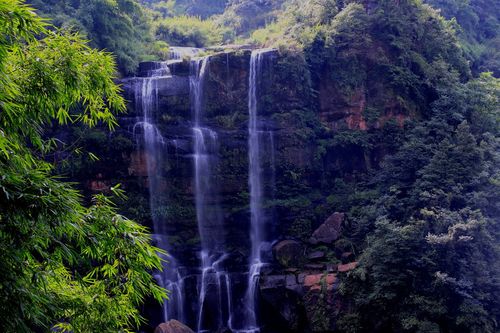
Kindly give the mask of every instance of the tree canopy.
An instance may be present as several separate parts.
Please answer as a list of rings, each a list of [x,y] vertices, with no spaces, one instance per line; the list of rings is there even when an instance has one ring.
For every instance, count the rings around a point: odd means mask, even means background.
[[[94,48],[103,49],[114,54],[120,71],[125,74],[132,74],[136,69],[139,61],[146,59],[154,53],[153,40],[149,15],[136,0],[93,0],[87,1],[31,0],[29,1],[41,16],[50,18],[55,26],[65,29],[78,32],[89,40],[89,45]]]

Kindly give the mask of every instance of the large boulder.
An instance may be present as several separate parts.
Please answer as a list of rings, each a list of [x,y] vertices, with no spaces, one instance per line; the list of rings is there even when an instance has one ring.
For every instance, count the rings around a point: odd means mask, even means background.
[[[283,240],[276,244],[273,249],[273,253],[275,258],[282,266],[287,267],[292,267],[301,265],[304,261],[305,257],[305,251],[304,247],[300,242],[293,240]]]
[[[330,216],[327,220],[314,231],[309,241],[313,244],[324,243],[329,244],[335,241],[340,237],[342,230],[342,224],[344,220],[344,213],[340,213],[336,212]]]
[[[187,326],[176,320],[171,320],[169,321],[161,324],[155,329],[154,333],[194,333],[194,331],[192,330]]]

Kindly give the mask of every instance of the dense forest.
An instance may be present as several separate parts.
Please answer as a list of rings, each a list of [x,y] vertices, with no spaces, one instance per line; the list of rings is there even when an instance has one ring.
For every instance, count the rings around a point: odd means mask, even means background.
[[[500,330],[500,2],[491,0],[0,0],[0,311],[2,332],[112,332],[199,333],[378,332],[494,333]]]

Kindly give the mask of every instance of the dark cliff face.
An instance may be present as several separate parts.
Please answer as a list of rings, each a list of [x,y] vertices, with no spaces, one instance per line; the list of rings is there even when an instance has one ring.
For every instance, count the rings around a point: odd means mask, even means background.
[[[343,258],[350,248],[339,233],[329,244],[309,242],[314,230],[335,211],[345,209],[340,202],[331,199],[332,190],[341,191],[342,187],[356,180],[359,174],[377,166],[381,156],[391,147],[381,140],[378,146],[365,145],[367,135],[382,135],[386,126],[402,127],[405,118],[397,111],[373,115],[369,108],[381,97],[359,85],[351,94],[342,93],[328,72],[314,72],[302,55],[275,51],[267,54],[262,65],[262,76],[258,83],[258,111],[262,129],[264,197],[264,208],[269,219],[266,223],[266,238],[268,242],[265,261],[275,263],[263,272],[270,278],[262,280],[262,309],[267,308],[269,324],[279,317],[278,324],[269,326],[269,332],[302,331],[306,326],[318,331],[335,323],[322,322],[317,326],[321,311],[343,307],[338,297],[323,299],[327,303],[317,304],[320,293],[331,294],[338,284],[336,275],[337,265],[351,261]],[[151,213],[165,221],[171,253],[186,271],[196,275],[199,263],[200,240],[197,229],[193,177],[193,117],[190,105],[189,62],[178,62],[170,65],[172,76],[158,80],[158,106],[154,121],[164,139],[162,163],[151,167],[158,173],[162,194],[153,213],[149,207],[147,152],[134,135],[134,124],[141,118],[139,102],[135,100],[139,87],[137,78],[123,79],[122,85],[128,104],[128,114],[119,118],[121,128],[107,137],[99,131],[86,137],[86,144],[100,147],[100,161],[90,167],[83,166],[81,176],[86,182],[88,192],[106,191],[112,184],[121,183],[130,197],[122,208],[125,214],[152,227]],[[225,251],[229,253],[227,269],[237,277],[248,270],[249,238],[248,133],[248,96],[250,51],[243,50],[211,55],[204,90],[203,122],[217,133],[219,145],[213,172],[217,196],[208,199],[208,205],[219,203],[222,209]],[[272,243],[291,238],[300,243],[301,259],[293,263],[273,258]],[[156,68],[154,62],[141,65],[141,74]],[[324,77],[314,86],[310,77]],[[196,289],[196,279],[186,283]],[[287,302],[278,301],[286,294]]]

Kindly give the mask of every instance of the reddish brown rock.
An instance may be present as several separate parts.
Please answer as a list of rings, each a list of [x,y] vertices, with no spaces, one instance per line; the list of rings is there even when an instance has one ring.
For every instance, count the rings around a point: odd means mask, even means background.
[[[130,156],[130,164],[128,169],[129,175],[134,176],[144,177],[148,176],[148,170],[147,153],[144,151],[134,151]],[[152,169],[156,171],[156,165],[152,165]]]
[[[366,107],[366,95],[364,87],[359,87],[351,94],[347,96],[339,93],[338,88],[332,80],[324,79],[319,82],[321,82],[319,91],[320,113],[320,119],[331,128],[335,130],[346,127],[350,129],[354,129],[366,131],[368,128],[367,124],[364,118],[363,113]]]
[[[310,239],[310,243],[314,244],[323,243],[329,244],[335,241],[340,237],[342,230],[342,225],[344,218],[344,213],[340,213],[336,212],[329,217],[321,226],[316,229]]]
[[[155,329],[154,333],[194,333],[194,331],[192,330],[187,326],[176,320],[171,320],[169,321],[161,324]]]
[[[342,264],[338,265],[338,272],[347,272],[352,270],[356,268],[357,266],[357,262],[353,262],[346,264]]]
[[[326,284],[327,290],[333,290],[334,285],[337,279],[335,274],[315,274],[311,275],[307,275],[305,276],[303,286],[312,290],[321,290],[322,286],[322,280]]]
[[[94,192],[106,192],[110,190],[110,186],[107,185],[104,181],[98,180],[93,180],[89,182],[89,186],[90,190]]]

